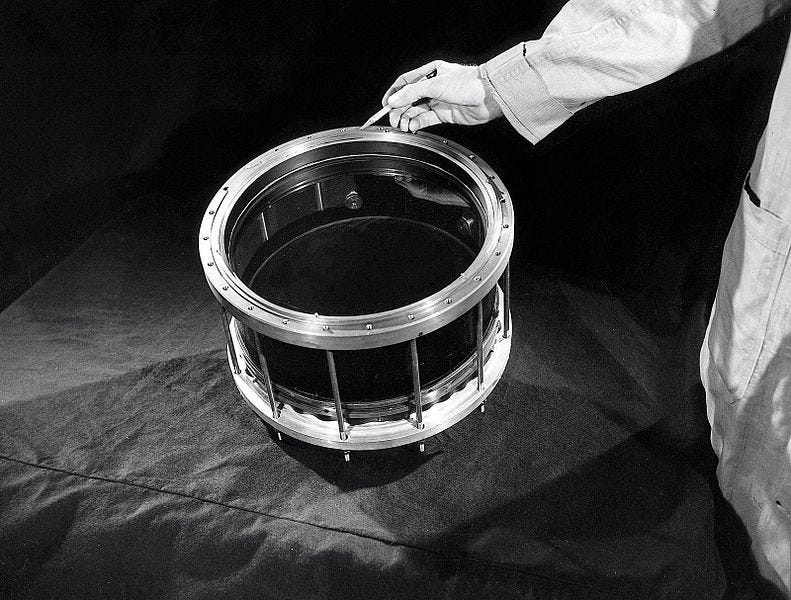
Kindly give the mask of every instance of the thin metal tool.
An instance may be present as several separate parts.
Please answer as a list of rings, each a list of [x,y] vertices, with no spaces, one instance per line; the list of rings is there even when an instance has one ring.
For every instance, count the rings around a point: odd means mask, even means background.
[[[359,129],[362,130],[368,127],[386,115],[391,110],[391,106],[384,106],[368,119]],[[437,75],[437,70],[435,68],[415,82],[430,79]],[[430,98],[421,98],[412,103],[412,106],[417,106],[429,102]]]

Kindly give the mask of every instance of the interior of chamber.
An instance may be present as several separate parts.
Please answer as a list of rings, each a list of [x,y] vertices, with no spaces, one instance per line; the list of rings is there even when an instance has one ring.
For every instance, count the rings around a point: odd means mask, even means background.
[[[343,316],[374,313],[402,307],[432,295],[451,283],[470,266],[481,247],[486,227],[473,189],[447,169],[419,158],[376,153],[335,156],[317,156],[292,169],[266,175],[251,187],[230,229],[227,244],[230,263],[240,281],[258,295],[279,306],[301,312]]]

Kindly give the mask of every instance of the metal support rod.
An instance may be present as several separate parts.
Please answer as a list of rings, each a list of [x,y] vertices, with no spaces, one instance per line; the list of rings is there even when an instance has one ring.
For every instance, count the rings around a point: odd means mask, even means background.
[[[323,211],[324,209],[323,197],[321,187],[321,183],[316,181],[315,185],[316,199],[317,207],[319,211]]]
[[[333,352],[329,350],[326,351],[329,372],[336,412],[336,416],[338,424],[340,437],[341,440],[346,440],[348,437],[343,415],[337,376]]]
[[[482,389],[484,381],[484,346],[483,323],[484,319],[483,312],[483,303],[482,301],[478,303],[476,313],[476,338],[477,360],[477,388],[479,391]]]
[[[231,358],[232,368],[234,374],[239,374],[241,371],[238,363],[238,359],[236,353],[235,345],[232,338],[230,328],[230,316],[224,309],[222,312],[222,321],[227,343],[227,347]]]
[[[277,410],[275,396],[266,358],[263,352],[258,332],[253,331],[256,349],[258,356],[260,368],[263,376],[267,395],[269,399],[270,407],[274,418],[277,419],[279,416],[279,411]]]
[[[503,318],[504,326],[503,338],[508,338],[510,335],[511,324],[510,307],[510,261],[504,272],[502,277],[504,298],[504,304],[503,308],[504,312]]]
[[[260,216],[260,222],[262,234],[264,241],[267,241],[269,237],[268,232],[266,221],[265,214],[263,211]]]
[[[419,363],[416,339],[410,340],[411,366],[414,395],[416,421],[416,425],[419,430],[424,428],[423,420],[421,386],[419,368]]]

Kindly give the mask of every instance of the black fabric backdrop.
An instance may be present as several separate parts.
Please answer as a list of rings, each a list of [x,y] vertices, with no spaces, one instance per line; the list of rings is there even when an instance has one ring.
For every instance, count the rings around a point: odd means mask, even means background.
[[[362,122],[396,73],[433,57],[477,62],[541,31],[563,2],[436,3],[226,3],[210,1],[181,6],[162,0],[125,5],[53,1],[6,6],[0,28],[3,60],[3,157],[0,172],[0,432],[0,594],[9,597],[445,597],[709,597],[756,593],[743,535],[717,492],[695,364],[722,246],[742,180],[766,115],[789,21],[783,16],[730,50],[654,86],[592,106],[534,149],[501,121],[480,128],[438,130],[492,162],[514,197],[519,229],[514,259],[515,343],[508,370],[485,415],[474,415],[432,441],[424,457],[407,449],[360,456],[345,467],[336,455],[288,441],[278,445],[239,400],[223,362],[218,314],[199,272],[194,235],[205,204],[226,177],[253,155],[298,135]]]
[[[134,213],[102,230],[0,315],[2,382],[0,465],[2,472],[0,546],[1,589],[10,597],[206,597],[326,598],[351,597],[719,598],[725,585],[715,541],[711,493],[704,477],[641,434],[667,415],[656,388],[655,365],[664,360],[661,347],[601,285],[527,268],[514,276],[512,360],[485,413],[476,413],[430,441],[425,455],[408,448],[355,454],[347,465],[340,454],[287,440],[277,443],[236,393],[224,356],[218,311],[192,255],[192,236],[157,216]]]

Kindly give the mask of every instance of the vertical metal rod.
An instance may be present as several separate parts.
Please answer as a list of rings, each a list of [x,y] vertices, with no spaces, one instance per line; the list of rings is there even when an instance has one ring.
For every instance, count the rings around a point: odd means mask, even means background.
[[[276,406],[275,396],[266,358],[263,352],[258,332],[253,331],[256,349],[259,361],[260,369],[264,378],[264,383],[269,400],[273,418],[277,419],[280,416]]]
[[[340,439],[345,440],[348,438],[343,415],[337,376],[333,352],[329,350],[326,351],[329,372],[333,395],[335,404],[336,414],[339,429]]]
[[[477,304],[476,329],[477,366],[477,388],[479,391],[482,389],[484,381],[484,348],[483,323],[484,319],[483,314],[483,303],[482,301]]]
[[[230,355],[234,374],[239,374],[241,371],[239,367],[238,360],[236,353],[235,345],[232,338],[230,328],[230,316],[224,309],[222,312],[222,320],[228,348]]]
[[[324,211],[323,195],[322,197],[321,183],[316,181],[315,187],[317,207],[319,211]]]
[[[424,429],[423,419],[421,386],[419,368],[419,360],[416,342],[416,339],[410,340],[411,363],[414,397],[416,416],[416,424],[418,429]]]
[[[503,317],[504,321],[504,328],[503,337],[507,339],[510,335],[511,324],[510,307],[510,261],[504,272],[502,277],[504,298],[504,308],[503,306],[504,313]]]
[[[264,240],[265,241],[267,241],[269,237],[268,232],[266,221],[265,214],[263,211],[260,216],[260,221],[261,229]]]

